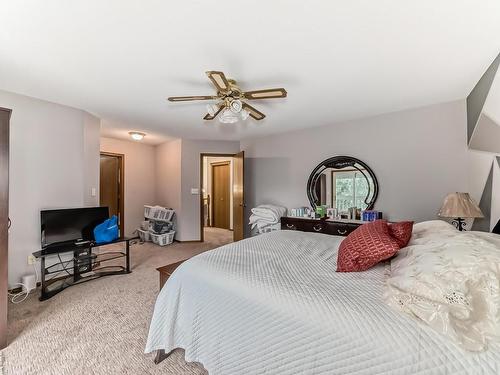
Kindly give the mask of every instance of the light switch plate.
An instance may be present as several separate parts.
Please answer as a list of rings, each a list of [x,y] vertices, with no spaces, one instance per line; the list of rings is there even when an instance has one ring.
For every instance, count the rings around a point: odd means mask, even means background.
[[[91,196],[94,197],[96,196],[96,188],[92,188],[91,191]]]
[[[194,195],[198,195],[199,193],[199,189],[197,188],[191,188],[191,194]]]

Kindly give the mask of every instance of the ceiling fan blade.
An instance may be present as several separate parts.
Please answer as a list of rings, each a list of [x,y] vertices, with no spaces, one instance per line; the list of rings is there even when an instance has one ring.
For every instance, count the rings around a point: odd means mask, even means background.
[[[216,96],[179,96],[177,97],[168,97],[168,101],[175,102],[189,101],[202,100],[215,100],[219,98]]]
[[[244,93],[245,100],[246,99],[262,99],[279,98],[283,98],[287,97],[287,91],[283,88],[278,88],[274,89],[269,89],[250,91]]]
[[[209,78],[216,87],[218,91],[228,91],[230,86],[228,81],[223,72],[217,71],[207,71],[206,73]]]
[[[242,109],[246,110],[249,114],[250,116],[256,120],[261,120],[265,118],[266,116],[255,108],[245,103],[242,104]]]
[[[222,104],[217,111],[212,115],[209,113],[206,114],[203,119],[206,120],[211,120],[215,119],[222,110],[223,110],[224,106]]]

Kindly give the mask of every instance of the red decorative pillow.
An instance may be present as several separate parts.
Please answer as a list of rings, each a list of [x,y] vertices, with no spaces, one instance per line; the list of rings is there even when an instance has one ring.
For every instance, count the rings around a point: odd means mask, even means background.
[[[376,221],[361,225],[343,240],[339,248],[337,262],[337,272],[355,272],[364,271],[372,267],[378,263],[391,257],[397,253],[400,247],[396,239],[392,237],[389,231],[389,227],[386,220],[376,220]]]
[[[403,221],[401,222],[393,223],[389,224],[389,232],[393,238],[395,238],[401,248],[406,247],[411,239],[412,232],[414,221]]]

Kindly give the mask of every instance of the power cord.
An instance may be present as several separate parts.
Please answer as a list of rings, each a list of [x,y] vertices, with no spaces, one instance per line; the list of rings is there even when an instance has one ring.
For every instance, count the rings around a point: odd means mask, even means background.
[[[20,285],[22,289],[20,292],[16,293],[12,293],[8,292],[8,296],[11,297],[11,302],[15,304],[21,303],[22,302],[27,299],[31,291],[32,290],[28,290],[27,286],[25,284],[21,283],[14,283],[14,285]],[[36,276],[35,279],[35,289],[39,281],[38,272],[36,267],[37,263],[36,262],[32,264]]]

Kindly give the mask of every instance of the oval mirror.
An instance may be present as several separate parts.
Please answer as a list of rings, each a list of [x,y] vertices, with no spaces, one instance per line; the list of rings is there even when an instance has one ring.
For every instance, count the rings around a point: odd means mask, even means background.
[[[373,208],[378,195],[378,183],[374,173],[365,163],[355,158],[347,156],[335,156],[324,161],[317,166],[310,175],[307,185],[307,192],[309,201],[314,209],[318,206],[323,205],[337,209],[339,213],[347,212],[350,208],[355,207],[362,210],[369,210]]]

